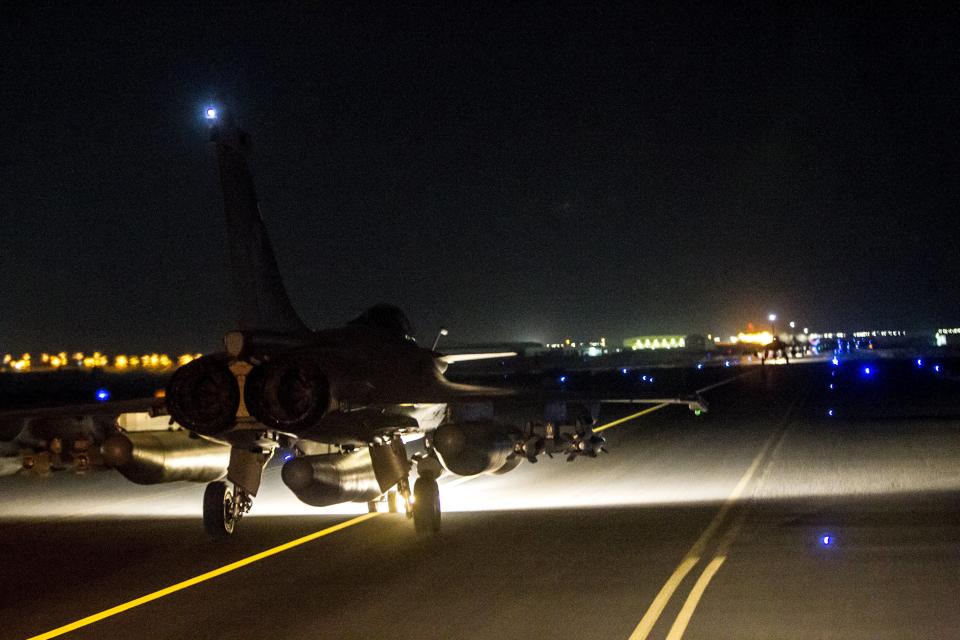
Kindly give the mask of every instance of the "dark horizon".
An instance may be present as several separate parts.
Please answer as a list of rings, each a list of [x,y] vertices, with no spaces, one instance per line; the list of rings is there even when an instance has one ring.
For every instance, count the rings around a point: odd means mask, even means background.
[[[92,347],[131,352],[164,347],[176,352],[215,349],[232,322],[221,203],[202,113],[208,103],[231,109],[254,140],[253,168],[263,211],[293,303],[310,326],[333,326],[384,300],[403,307],[424,343],[447,325],[454,341],[551,340],[605,335],[611,343],[633,334],[733,332],[751,321],[760,326],[770,311],[811,329],[926,328],[960,325],[960,228],[956,221],[958,191],[956,11],[937,15],[851,9],[783,14],[768,8],[705,11],[699,6],[558,8],[552,5],[417,7],[330,5],[281,11],[261,4],[225,9],[202,3],[142,7],[6,9],[2,29],[0,199],[4,202],[0,348]]]

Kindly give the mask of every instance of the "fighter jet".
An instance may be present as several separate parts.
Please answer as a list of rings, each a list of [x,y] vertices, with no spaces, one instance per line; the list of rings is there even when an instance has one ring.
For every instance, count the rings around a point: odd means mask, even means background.
[[[97,424],[103,460],[133,482],[145,484],[185,480],[208,483],[203,498],[203,527],[214,538],[230,536],[258,493],[264,467],[279,448],[292,451],[282,468],[282,480],[302,502],[315,506],[384,500],[397,507],[401,500],[418,533],[428,537],[440,530],[441,512],[438,479],[445,470],[458,475],[506,472],[545,453],[559,453],[571,460],[604,452],[604,438],[592,432],[598,402],[558,390],[523,390],[452,383],[444,375],[449,365],[461,359],[476,359],[478,354],[446,355],[417,345],[405,314],[394,305],[376,304],[342,327],[311,331],[296,313],[287,294],[261,214],[249,164],[250,138],[229,116],[211,108],[206,113],[223,195],[230,263],[236,296],[236,329],[225,333],[223,351],[198,358],[175,371],[162,394],[138,400],[0,414],[0,424],[62,423],[63,428],[80,423]],[[705,410],[702,398],[622,399],[618,401],[685,404],[693,410]],[[410,455],[407,444],[416,437],[421,440],[417,453]],[[409,479],[415,467],[417,478],[412,488]]]

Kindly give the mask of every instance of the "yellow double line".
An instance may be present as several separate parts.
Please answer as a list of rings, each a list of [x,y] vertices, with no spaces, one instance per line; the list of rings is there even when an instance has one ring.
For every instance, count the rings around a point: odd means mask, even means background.
[[[791,412],[801,397],[799,393],[787,410],[780,428],[769,436],[716,515],[685,555],[659,592],[630,636],[628,640],[646,640],[675,592],[689,572],[698,564],[706,548],[744,492],[763,462],[768,460],[757,486],[763,483],[771,468],[770,461],[784,441]],[[700,600],[712,579],[726,560],[729,549],[733,543],[744,521],[744,513],[742,512],[728,529],[718,544],[712,558],[694,584],[671,627],[665,640],[680,640],[687,627]],[[772,446],[774,451],[768,457]]]
[[[662,587],[631,635],[628,640],[646,640],[676,590],[690,571],[698,564],[706,547],[750,482],[778,434],[775,433],[768,438],[718,512],[687,553]],[[707,566],[695,585],[670,631],[668,640],[681,637],[706,586],[719,569],[725,559],[725,555],[720,556],[718,548],[718,554]]]

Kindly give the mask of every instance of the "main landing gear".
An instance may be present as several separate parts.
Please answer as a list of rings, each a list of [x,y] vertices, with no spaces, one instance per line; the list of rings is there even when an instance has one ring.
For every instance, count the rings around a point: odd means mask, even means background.
[[[218,481],[208,484],[204,492],[203,505],[203,517],[204,527],[208,535],[218,539],[227,537],[232,534],[235,527],[244,514],[248,512],[252,505],[252,498],[241,488],[226,481]]]
[[[442,472],[442,468],[436,458],[425,455],[419,455],[414,458],[419,476],[412,488],[409,478],[405,475],[397,482],[396,488],[385,493],[376,500],[367,503],[369,513],[381,512],[385,501],[387,513],[398,513],[402,501],[406,518],[413,518],[415,531],[419,537],[428,538],[438,533],[441,525],[441,506],[437,479]]]

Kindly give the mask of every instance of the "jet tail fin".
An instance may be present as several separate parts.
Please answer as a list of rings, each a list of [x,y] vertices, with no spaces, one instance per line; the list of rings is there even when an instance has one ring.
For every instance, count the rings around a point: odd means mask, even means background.
[[[223,194],[228,240],[230,265],[235,288],[238,329],[250,331],[267,331],[287,333],[300,333],[308,330],[292,306],[281,277],[267,231],[261,216],[252,176],[247,161],[250,150],[249,134],[236,127],[228,114],[213,124],[210,131],[210,139],[215,145]]]

